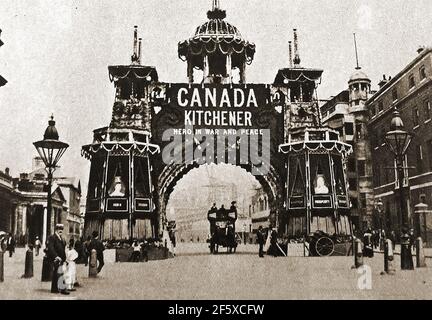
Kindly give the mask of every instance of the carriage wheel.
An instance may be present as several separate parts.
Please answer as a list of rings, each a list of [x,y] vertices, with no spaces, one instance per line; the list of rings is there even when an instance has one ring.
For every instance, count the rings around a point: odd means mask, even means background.
[[[316,251],[319,256],[329,256],[333,253],[335,248],[333,240],[327,237],[321,237],[316,241],[315,246]]]

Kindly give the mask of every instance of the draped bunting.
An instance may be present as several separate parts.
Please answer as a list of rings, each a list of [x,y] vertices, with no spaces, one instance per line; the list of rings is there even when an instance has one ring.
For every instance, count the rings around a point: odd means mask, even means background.
[[[129,77],[130,78],[144,79],[151,75],[153,81],[158,81],[158,77],[156,69],[153,67],[128,65],[130,66],[109,66],[108,68],[109,74],[109,78],[111,82]]]
[[[284,79],[285,80],[289,82],[310,82],[321,81],[321,77],[323,70],[316,69],[298,68],[288,68],[284,69],[280,69],[277,74],[275,79],[275,83],[284,83]]]
[[[153,154],[160,152],[160,147],[157,145],[148,143],[132,142],[103,142],[101,143],[83,146],[82,149],[81,154],[88,159],[90,159],[92,155],[100,151],[100,150],[104,150],[108,152],[115,150],[120,149],[128,153],[131,149],[138,150],[141,154],[147,151]]]
[[[293,152],[301,152],[305,150],[316,151],[322,149],[329,151],[337,150],[339,153],[343,153],[350,154],[352,151],[352,147],[348,144],[342,142],[336,141],[316,141],[310,142],[300,141],[302,142],[287,143],[279,146],[279,152],[285,153],[285,154]]]
[[[246,41],[241,38],[231,37],[226,38],[226,37],[211,36],[203,37],[199,37],[190,39],[186,41],[179,43],[178,53],[181,60],[186,61],[189,54],[195,56],[212,54],[218,51],[225,55],[231,54],[236,55],[245,54],[248,63],[251,62],[255,53],[255,45]]]

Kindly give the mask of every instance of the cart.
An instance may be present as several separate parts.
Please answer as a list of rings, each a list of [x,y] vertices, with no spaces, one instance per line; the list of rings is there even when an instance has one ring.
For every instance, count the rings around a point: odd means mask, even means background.
[[[318,230],[308,236],[306,240],[309,245],[309,252],[310,256],[330,256],[334,255],[343,256],[349,255],[352,251],[352,239],[349,237],[343,237],[335,235],[330,235],[322,231]]]

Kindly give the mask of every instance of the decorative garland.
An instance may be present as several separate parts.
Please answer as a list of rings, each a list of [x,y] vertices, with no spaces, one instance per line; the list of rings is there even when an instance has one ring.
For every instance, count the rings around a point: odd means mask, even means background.
[[[352,147],[345,143],[337,141],[316,141],[312,142],[312,141],[308,142],[302,141],[303,142],[287,143],[279,145],[279,152],[286,154],[292,152],[296,153],[301,152],[305,150],[312,151],[316,151],[320,149],[324,149],[330,151],[336,150],[340,153],[344,153],[349,154],[352,152]]]
[[[128,152],[133,149],[137,150],[141,153],[148,151],[153,155],[161,151],[158,145],[148,143],[132,142],[101,142],[103,143],[83,146],[80,154],[88,159],[90,159],[92,155],[97,153],[102,149],[108,152],[118,149]]]

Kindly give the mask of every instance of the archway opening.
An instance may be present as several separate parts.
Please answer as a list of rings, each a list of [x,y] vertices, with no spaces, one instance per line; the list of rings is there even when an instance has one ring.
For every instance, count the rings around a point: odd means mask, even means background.
[[[269,188],[265,186],[263,180],[254,176],[244,168],[228,164],[205,164],[190,170],[176,182],[169,195],[166,207],[166,217],[168,221],[175,221],[176,227],[176,237],[177,243],[206,243],[210,236],[210,225],[207,215],[214,203],[219,210],[223,204],[225,209],[229,209],[233,201],[236,201],[237,217],[235,224],[236,239],[240,243],[254,243],[254,231],[260,226],[269,227],[271,216],[270,202],[274,197],[269,194]]]

